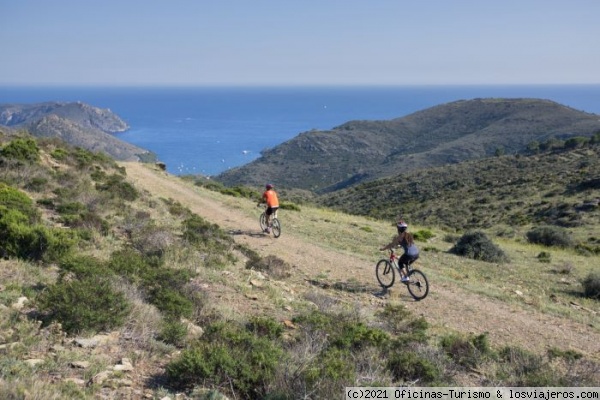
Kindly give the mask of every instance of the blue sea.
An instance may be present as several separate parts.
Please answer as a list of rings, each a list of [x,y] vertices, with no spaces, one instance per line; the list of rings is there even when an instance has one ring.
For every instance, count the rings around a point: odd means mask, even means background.
[[[588,113],[600,114],[600,85],[572,85],[520,86],[404,86],[382,87],[117,87],[0,87],[0,103],[32,103],[50,101],[81,101],[94,106],[112,110],[130,125],[131,130],[116,135],[121,139],[156,153],[160,161],[165,162],[169,173],[215,175],[228,169],[248,163],[260,156],[261,151],[279,145],[303,132],[315,129],[326,130],[352,120],[382,120],[402,117],[414,112],[451,101],[495,97],[511,98],[522,97],[548,99]]]

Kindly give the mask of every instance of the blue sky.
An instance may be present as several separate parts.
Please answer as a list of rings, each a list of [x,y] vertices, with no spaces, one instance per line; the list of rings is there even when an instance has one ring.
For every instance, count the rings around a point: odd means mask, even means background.
[[[0,0],[0,85],[375,85],[440,84],[600,84],[600,0],[267,0]]]

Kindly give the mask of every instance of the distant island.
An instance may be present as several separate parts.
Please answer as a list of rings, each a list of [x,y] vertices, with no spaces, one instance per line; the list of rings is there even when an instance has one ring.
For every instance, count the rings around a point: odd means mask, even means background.
[[[156,159],[155,155],[149,151],[123,141],[113,135],[125,131],[130,128],[125,121],[108,109],[102,109],[80,102],[45,102],[32,104],[0,104],[0,125],[5,127],[12,131],[24,130],[36,137],[57,137],[72,145],[96,152],[103,152],[119,161],[152,161]]]

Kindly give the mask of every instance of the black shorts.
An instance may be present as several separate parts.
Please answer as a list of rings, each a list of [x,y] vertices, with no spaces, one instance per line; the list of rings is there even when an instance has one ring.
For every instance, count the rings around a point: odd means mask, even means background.
[[[277,211],[279,207],[268,207],[266,210],[266,215],[270,215],[269,216],[273,214]]]
[[[399,265],[409,265],[411,264],[419,258],[419,255],[414,256],[410,256],[406,254],[403,254],[398,261]]]

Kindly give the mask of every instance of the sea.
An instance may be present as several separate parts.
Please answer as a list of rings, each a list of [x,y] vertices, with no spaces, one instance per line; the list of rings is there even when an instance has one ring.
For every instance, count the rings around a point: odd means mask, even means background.
[[[260,157],[262,151],[276,146],[306,131],[331,129],[346,122],[356,120],[386,120],[402,117],[427,108],[453,101],[480,98],[535,98],[551,100],[581,111],[600,115],[600,85],[508,85],[329,87],[324,86],[288,87],[60,87],[51,86],[0,87],[0,103],[34,103],[52,101],[68,102],[81,101],[97,107],[111,109],[131,127],[128,131],[115,135],[122,140],[154,152],[159,160],[166,164],[168,172],[177,175],[199,174],[211,177],[232,168],[244,165]]]

